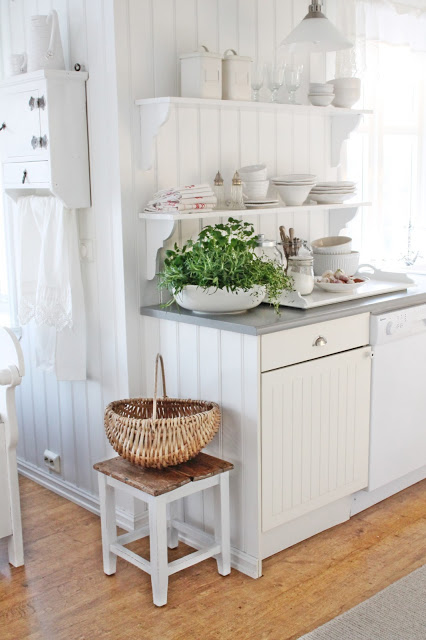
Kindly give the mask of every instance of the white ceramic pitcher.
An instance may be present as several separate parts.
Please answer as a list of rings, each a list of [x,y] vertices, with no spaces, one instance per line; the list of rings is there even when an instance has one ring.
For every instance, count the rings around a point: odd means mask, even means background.
[[[27,68],[29,72],[44,69],[65,69],[64,59],[59,27],[58,15],[56,11],[52,10],[49,15],[37,15],[31,16],[30,21]]]

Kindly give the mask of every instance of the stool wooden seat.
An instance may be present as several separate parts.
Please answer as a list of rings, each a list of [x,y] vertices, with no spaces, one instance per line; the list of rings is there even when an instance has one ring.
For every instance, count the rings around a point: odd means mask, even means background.
[[[219,573],[227,576],[230,572],[229,478],[229,471],[233,469],[233,464],[200,452],[194,459],[179,465],[158,470],[138,467],[120,457],[97,463],[93,466],[99,473],[99,484],[104,571],[108,576],[116,573],[116,556],[120,556],[151,575],[154,605],[164,606],[167,602],[168,576],[178,571],[211,557],[216,557]],[[190,530],[193,537],[197,538],[197,529],[174,518],[173,502],[184,497],[214,486],[215,496],[215,534],[212,544],[168,564],[167,547],[175,549],[178,545],[179,532],[185,533]],[[123,535],[117,536],[114,492],[116,488],[146,502],[149,508],[149,525]],[[148,535],[150,536],[150,562],[126,548],[125,545]],[[169,523],[167,517],[167,506],[169,506]]]

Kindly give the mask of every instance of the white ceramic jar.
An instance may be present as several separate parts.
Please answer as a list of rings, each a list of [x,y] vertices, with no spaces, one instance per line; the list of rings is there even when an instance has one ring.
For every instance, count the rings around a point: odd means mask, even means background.
[[[248,101],[251,100],[251,68],[252,60],[250,57],[237,55],[236,50],[229,49],[224,52],[222,67],[223,83],[223,98],[230,100]]]
[[[203,45],[196,51],[180,55],[181,75],[181,96],[186,97],[199,98],[222,99],[222,55],[217,53],[211,52]]]

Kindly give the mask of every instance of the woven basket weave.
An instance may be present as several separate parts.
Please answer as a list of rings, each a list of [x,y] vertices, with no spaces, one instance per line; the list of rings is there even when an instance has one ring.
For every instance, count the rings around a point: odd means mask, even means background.
[[[204,446],[210,442],[219,429],[221,418],[219,406],[213,402],[168,398],[166,392],[163,357],[158,353],[156,360],[154,394],[154,398],[138,398],[115,401],[109,404],[105,410],[104,423],[107,436],[114,449],[122,457],[142,467],[161,468],[182,463],[196,456]],[[157,398],[158,376],[158,365],[160,361],[161,365],[163,388],[163,398]]]

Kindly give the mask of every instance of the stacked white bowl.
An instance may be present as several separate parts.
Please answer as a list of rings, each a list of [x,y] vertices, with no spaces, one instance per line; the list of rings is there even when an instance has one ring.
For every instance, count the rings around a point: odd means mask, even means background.
[[[286,174],[288,175],[278,176],[271,179],[281,198],[285,205],[290,206],[299,206],[304,204],[311,190],[314,186],[316,182],[317,176],[313,174]]]
[[[356,193],[356,183],[348,181],[339,181],[335,182],[319,182],[313,187],[309,195],[310,199],[320,204],[340,204],[347,200],[352,198]]]
[[[355,275],[360,261],[360,253],[352,250],[352,239],[345,236],[337,236],[335,237],[327,237],[314,240],[311,244],[314,260],[314,274],[319,277],[326,271],[330,270],[334,272],[338,269],[342,269],[347,275]]]
[[[360,99],[361,91],[361,82],[360,78],[349,77],[345,77],[328,81],[328,84],[334,87],[334,92],[335,96],[332,104],[336,107],[343,108],[351,108]]]
[[[328,83],[310,83],[308,96],[310,101],[313,105],[322,107],[329,106],[332,102],[334,98],[334,93],[332,85]]]
[[[269,188],[269,180],[267,180],[267,167],[263,164],[256,165],[241,167],[238,171],[243,184],[243,193],[246,199],[251,202],[254,201],[261,201],[265,199]]]

